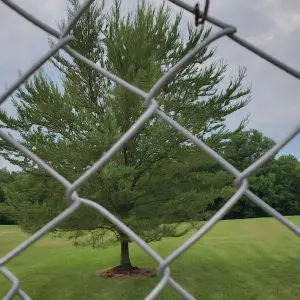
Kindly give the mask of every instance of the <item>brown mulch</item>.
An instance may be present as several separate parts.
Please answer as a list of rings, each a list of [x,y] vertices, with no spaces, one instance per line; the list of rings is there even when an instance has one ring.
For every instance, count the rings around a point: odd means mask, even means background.
[[[101,270],[99,274],[101,278],[110,279],[127,279],[133,277],[152,277],[156,276],[156,271],[155,269],[147,268],[137,268],[139,267],[124,268],[120,266],[119,266],[109,269]]]

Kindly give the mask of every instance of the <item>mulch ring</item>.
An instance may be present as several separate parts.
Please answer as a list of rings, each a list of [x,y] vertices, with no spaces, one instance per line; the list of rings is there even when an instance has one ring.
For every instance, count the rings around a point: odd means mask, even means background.
[[[147,268],[137,268],[139,267],[124,268],[120,266],[119,266],[109,269],[101,270],[99,274],[101,278],[110,279],[127,279],[133,277],[155,277],[156,275],[156,271],[155,269]]]

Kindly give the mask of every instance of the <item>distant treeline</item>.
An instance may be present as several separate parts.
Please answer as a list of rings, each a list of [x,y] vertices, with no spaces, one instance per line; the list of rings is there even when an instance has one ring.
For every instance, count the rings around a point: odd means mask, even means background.
[[[162,223],[202,220],[207,220],[225,203],[236,190],[233,184],[234,178],[229,174],[220,168],[216,162],[197,151],[191,151],[189,156],[179,157],[174,170],[168,169],[162,162],[157,170],[160,176],[153,175],[153,182],[148,180],[143,187],[145,195],[135,206],[131,213],[137,213],[147,219],[152,218],[152,212],[156,212],[156,217],[160,218]],[[37,177],[38,173],[15,172],[11,173],[5,170],[0,170],[0,224],[13,224],[17,223],[24,227],[31,227],[31,223],[40,225],[47,221],[57,214],[56,209],[51,210],[52,204],[61,202],[63,191],[59,188],[53,188],[54,184],[48,176]],[[260,168],[248,179],[250,188],[254,193],[283,215],[300,215],[300,162],[291,155],[284,155],[270,161],[264,166]],[[229,140],[224,148],[220,150],[225,158],[240,170],[244,169],[252,163],[265,151],[275,143],[264,137],[256,129],[237,134]],[[231,219],[261,217],[268,215],[244,196],[225,217]],[[170,176],[173,176],[174,185],[170,184]],[[82,218],[76,222],[82,222]]]

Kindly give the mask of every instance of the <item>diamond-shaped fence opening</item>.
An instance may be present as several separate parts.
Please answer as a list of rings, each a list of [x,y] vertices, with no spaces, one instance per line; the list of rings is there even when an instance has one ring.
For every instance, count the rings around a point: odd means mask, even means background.
[[[10,299],[15,296],[25,299],[31,299],[22,289],[17,277],[8,270],[5,265],[43,236],[58,224],[74,213],[82,205],[88,206],[96,210],[114,224],[142,249],[158,263],[158,272],[162,278],[145,299],[154,299],[168,283],[185,299],[195,299],[192,295],[171,277],[169,265],[213,228],[220,219],[238,202],[241,197],[245,196],[267,213],[275,218],[298,236],[300,235],[300,229],[249,190],[247,179],[257,169],[275,156],[277,152],[298,134],[300,130],[300,124],[293,130],[279,143],[267,152],[259,159],[242,172],[239,171],[227,161],[202,141],[163,112],[154,99],[164,85],[172,80],[178,72],[191,62],[200,51],[214,41],[225,36],[291,75],[299,79],[300,72],[273,57],[239,37],[236,33],[236,28],[208,15],[209,0],[207,0],[203,13],[198,6],[193,7],[180,0],[169,0],[170,2],[195,15],[195,25],[208,22],[222,29],[208,37],[188,53],[174,66],[156,82],[149,92],[145,92],[134,86],[97,65],[77,52],[68,45],[74,38],[70,33],[78,20],[87,8],[92,4],[94,0],[87,0],[81,7],[73,18],[65,28],[64,32],[58,32],[20,7],[10,0],[1,1],[23,17],[41,29],[57,39],[57,43],[45,55],[40,58],[13,84],[0,96],[0,104],[4,103],[8,97],[50,58],[59,50],[63,50],[70,55],[84,63],[92,69],[100,73],[124,88],[143,98],[148,107],[134,124],[100,159],[74,182],[70,182],[48,165],[40,158],[23,146],[4,131],[0,129],[0,136],[11,144],[48,173],[66,188],[66,194],[72,201],[69,207],[22,243],[0,259],[0,273],[11,282],[11,286],[4,299]],[[196,145],[236,178],[235,183],[237,190],[233,196],[220,208],[218,212],[185,242],[164,259],[157,253],[143,240],[115,216],[102,206],[92,201],[80,197],[76,191],[87,179],[109,161],[122,146],[138,133],[148,119],[155,115]]]

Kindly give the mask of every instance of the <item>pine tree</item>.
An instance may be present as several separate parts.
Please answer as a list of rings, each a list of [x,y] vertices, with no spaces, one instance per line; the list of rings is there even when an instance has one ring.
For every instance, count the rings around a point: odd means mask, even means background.
[[[5,112],[1,112],[2,126],[19,131],[21,142],[72,182],[86,170],[130,128],[145,109],[143,100],[88,67],[80,61],[58,53],[52,60],[53,65],[62,73],[61,83],[55,82],[42,71],[20,89],[14,101],[17,114],[16,118],[10,118]],[[172,176],[166,176],[179,168],[181,163],[195,148],[167,125],[155,117],[146,123],[142,131],[128,142],[107,165],[80,187],[79,194],[103,205],[121,219],[147,241],[158,240],[165,236],[176,236],[186,232],[178,230],[177,225],[168,225],[176,213],[169,209],[158,211],[161,206],[149,203],[163,198],[164,208],[170,208],[173,202]],[[211,30],[204,28],[199,29],[189,26],[186,42],[180,30],[181,15],[171,18],[168,7],[163,5],[157,9],[142,1],[135,10],[129,12],[125,17],[121,17],[120,4],[118,0],[105,14],[103,4],[96,4],[86,11],[73,30],[76,39],[70,45],[87,58],[147,92],[156,81],[198,43],[210,35]],[[156,99],[167,114],[216,149],[229,134],[224,125],[227,116],[245,106],[248,101],[249,90],[242,87],[246,71],[242,68],[237,78],[232,78],[225,89],[219,88],[227,73],[226,65],[214,59],[214,50],[205,48],[197,56],[193,63],[179,73],[173,81],[166,85]],[[62,200],[63,188],[57,185],[52,178],[40,171],[20,153],[2,141],[1,152],[10,162],[21,167],[26,174],[24,179],[9,199],[16,209],[21,206],[24,215],[31,213],[39,214],[43,219],[31,217],[27,219],[26,230],[34,230],[66,207],[67,203]],[[60,228],[82,230],[102,229],[113,232],[121,244],[121,267],[131,268],[128,245],[129,239],[113,225],[93,211],[87,208],[82,208],[62,224]],[[42,186],[36,194],[43,198],[33,201],[26,192],[31,189],[35,181],[40,181]],[[79,0],[68,0],[67,21],[79,8]],[[181,195],[175,198],[182,208],[186,207],[186,196]],[[202,201],[197,189],[193,197],[195,201]],[[183,186],[187,194],[188,186],[178,184],[178,194]],[[61,29],[67,22],[61,21]],[[173,176],[182,176],[179,171]],[[192,213],[187,210],[185,217]],[[22,191],[22,198],[17,191]],[[36,210],[31,210],[32,204]],[[190,172],[188,166],[185,171]]]

